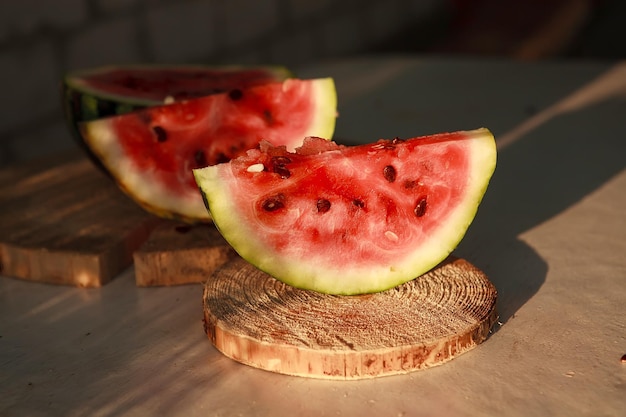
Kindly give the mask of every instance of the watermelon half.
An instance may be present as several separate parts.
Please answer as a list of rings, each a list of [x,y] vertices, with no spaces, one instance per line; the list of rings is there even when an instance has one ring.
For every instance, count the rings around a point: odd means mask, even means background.
[[[177,101],[171,104],[149,107],[126,114],[86,122],[80,125],[81,135],[88,147],[125,192],[148,211],[165,218],[174,218],[192,222],[211,221],[205,206],[192,173],[192,169],[225,162],[258,145],[262,139],[291,150],[302,144],[303,137],[309,135],[333,135],[336,116],[336,95],[334,83],[330,77],[310,80],[289,79],[192,99]]]
[[[266,143],[229,163],[195,170],[194,174],[215,224],[225,238],[242,257],[263,271],[292,286],[333,294],[356,294],[378,292],[411,280],[430,270],[447,257],[458,244],[475,216],[496,165],[495,139],[486,128],[472,131],[448,133],[410,139],[381,140],[372,144],[348,147],[316,138],[307,138],[302,147],[293,152]]]

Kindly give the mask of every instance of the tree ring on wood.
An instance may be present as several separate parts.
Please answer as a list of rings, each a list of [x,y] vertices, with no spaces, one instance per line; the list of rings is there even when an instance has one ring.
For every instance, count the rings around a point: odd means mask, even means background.
[[[484,273],[466,260],[450,257],[431,271],[407,283],[379,293],[351,296],[336,296],[295,288],[276,280],[237,256],[214,272],[205,285],[203,297],[205,331],[215,347],[226,356],[253,367],[284,374],[316,378],[350,380],[406,373],[444,363],[473,348],[485,340],[497,319],[496,306],[497,291]]]

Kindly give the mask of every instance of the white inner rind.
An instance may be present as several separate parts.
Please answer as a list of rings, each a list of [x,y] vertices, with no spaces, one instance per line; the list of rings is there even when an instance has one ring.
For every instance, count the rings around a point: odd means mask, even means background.
[[[119,186],[140,205],[151,211],[176,213],[188,218],[199,219],[211,219],[198,192],[188,192],[183,195],[179,193],[174,196],[170,190],[162,185],[160,181],[151,179],[152,173],[137,168],[132,158],[128,157],[120,145],[115,133],[110,127],[106,120],[100,120],[86,124],[86,137],[87,142],[92,150],[100,159],[115,178]]]
[[[233,175],[228,164],[193,171],[198,183],[205,193],[215,224],[226,239],[242,257],[259,268],[280,280],[297,287],[333,294],[356,294],[382,291],[413,279],[433,268],[450,254],[462,239],[475,216],[496,164],[496,146],[492,135],[486,128],[468,132],[464,132],[466,137],[463,141],[470,141],[468,184],[462,199],[448,215],[445,221],[419,246],[392,264],[362,267],[350,263],[350,254],[346,254],[346,263],[341,265],[320,265],[317,261],[295,260],[273,253],[268,249],[261,236],[262,232],[250,224],[244,224],[236,213],[240,210],[234,203],[235,199],[230,196],[229,186],[233,180]]]

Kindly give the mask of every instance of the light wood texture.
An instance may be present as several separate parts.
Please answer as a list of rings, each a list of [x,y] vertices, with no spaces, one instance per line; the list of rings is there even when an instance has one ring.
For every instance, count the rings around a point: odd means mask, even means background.
[[[152,233],[147,241],[134,253],[135,277],[137,286],[166,286],[195,283],[203,283],[212,272],[233,257],[235,253],[212,224],[198,225],[193,226],[178,222],[171,221],[160,224]]]
[[[37,282],[99,288],[134,263],[137,286],[155,286],[203,283],[214,270],[233,256],[234,252],[213,225],[192,225],[160,219],[146,212],[121,192],[115,183],[82,154],[75,152],[13,166],[0,170],[0,272],[4,275]]]
[[[203,296],[205,331],[215,347],[225,355],[244,364],[274,372],[307,377],[331,379],[362,379],[409,372],[441,364],[471,349],[486,339],[496,319],[496,290],[484,273],[463,259],[450,258],[427,274],[405,284],[381,293],[355,296],[334,296],[294,288],[278,281],[239,258],[235,258],[216,271],[206,283]]]
[[[98,287],[108,282],[131,264],[133,251],[143,243],[158,220],[142,210],[121,193],[114,183],[81,154],[71,154],[4,169],[0,173],[0,272],[4,275],[40,282],[88,287]]]

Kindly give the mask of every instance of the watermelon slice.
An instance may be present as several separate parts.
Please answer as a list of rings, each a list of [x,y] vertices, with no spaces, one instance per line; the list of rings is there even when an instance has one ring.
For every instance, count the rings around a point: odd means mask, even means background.
[[[372,144],[348,147],[316,138],[307,138],[302,146],[293,153],[267,143],[227,163],[193,171],[215,224],[228,242],[247,261],[276,278],[295,287],[333,294],[356,294],[378,292],[412,280],[431,269],[447,257],[459,243],[473,219],[495,167],[496,151],[494,138],[486,128],[472,131],[448,133],[410,139],[381,140]]]
[[[162,217],[179,219],[191,222],[210,221],[210,216],[205,207],[192,173],[192,169],[225,162],[256,146],[263,140],[292,149],[302,144],[305,135],[333,135],[336,116],[336,94],[333,80],[329,78],[309,80],[290,79],[187,100],[177,101],[171,104],[146,108],[126,114],[86,122],[81,125],[82,136],[89,148],[125,192],[147,210]]]
[[[84,143],[78,125],[81,122],[119,114],[123,114],[147,107],[161,105],[167,102],[192,98],[238,89],[243,89],[271,82],[281,81],[294,76],[288,69],[278,66],[206,66],[192,65],[182,66],[160,65],[130,65],[126,66],[110,66],[79,70],[67,74],[62,81],[63,109],[68,126],[74,138],[100,168],[105,168]]]

